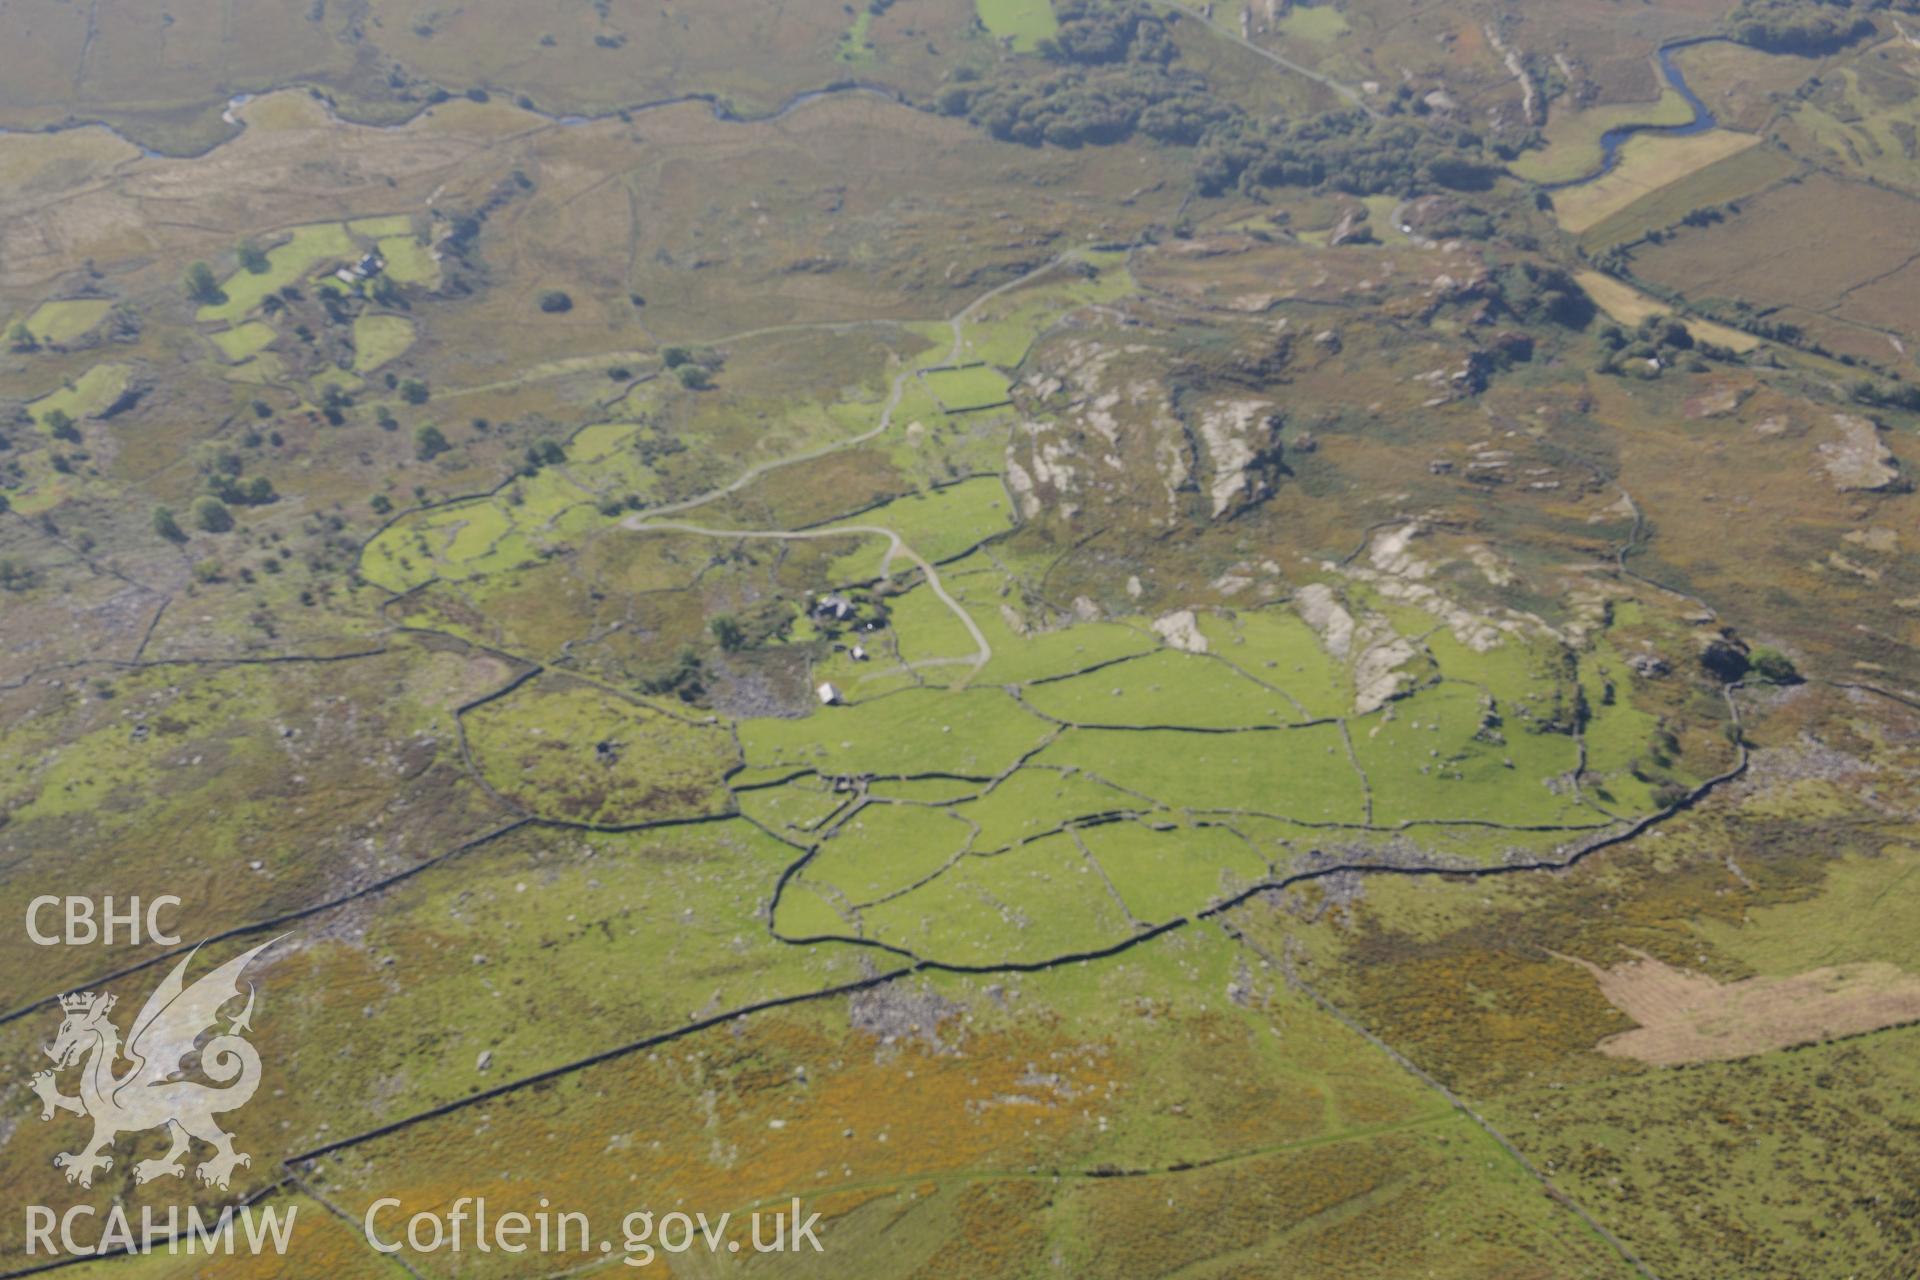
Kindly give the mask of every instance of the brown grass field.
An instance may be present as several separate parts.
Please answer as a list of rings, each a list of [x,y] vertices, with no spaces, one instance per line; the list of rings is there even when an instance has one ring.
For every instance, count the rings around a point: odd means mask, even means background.
[[[1864,319],[1853,296],[1892,277],[1906,265],[1920,231],[1920,204],[1901,195],[1817,174],[1801,182],[1782,184],[1743,204],[1741,212],[1726,223],[1700,232],[1683,230],[1660,245],[1635,250],[1634,268],[1637,275],[1697,297],[1745,298],[1759,305],[1798,305],[1846,319]],[[1881,294],[1872,314],[1906,333],[1920,332],[1920,311]],[[1904,301],[1920,303],[1920,296],[1907,290]]]
[[[1920,978],[1887,963],[1817,969],[1785,977],[1757,977],[1726,984],[1670,967],[1650,956],[1643,955],[1606,969],[1583,960],[1573,961],[1592,974],[1607,999],[1639,1024],[1635,1030],[1606,1038],[1598,1046],[1603,1053],[1661,1066],[1746,1057],[1767,1051],[1825,1039],[1841,1038],[1920,1020]]]

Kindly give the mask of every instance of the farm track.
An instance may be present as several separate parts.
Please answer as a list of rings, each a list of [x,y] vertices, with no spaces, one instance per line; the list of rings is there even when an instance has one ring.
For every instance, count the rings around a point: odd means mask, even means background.
[[[726,539],[802,540],[841,537],[848,535],[869,535],[885,537],[890,544],[881,570],[884,578],[893,557],[905,557],[921,570],[931,591],[960,621],[969,633],[977,648],[971,663],[975,675],[992,659],[992,648],[985,635],[965,608],[946,591],[935,565],[908,546],[895,530],[879,525],[838,525],[815,529],[792,531],[744,531],[712,528],[674,521],[634,523],[644,517],[631,517],[623,526],[634,531],[669,530]],[[931,665],[955,665],[949,658],[904,664],[909,670]]]

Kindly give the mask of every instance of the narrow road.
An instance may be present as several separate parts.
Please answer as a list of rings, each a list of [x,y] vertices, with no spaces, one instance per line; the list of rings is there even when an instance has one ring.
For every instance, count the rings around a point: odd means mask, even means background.
[[[813,460],[866,443],[889,430],[908,383],[924,367],[933,367],[958,361],[964,345],[964,324],[978,309],[997,296],[1018,287],[1074,258],[1076,252],[1070,250],[1023,274],[986,291],[948,319],[953,338],[948,351],[931,366],[913,363],[896,375],[876,425],[864,432],[795,454],[753,465],[725,486],[694,497],[649,508],[623,523],[630,529],[641,527],[634,521],[688,511],[736,493],[773,470]]]
[[[973,670],[954,687],[962,688],[992,659],[992,648],[985,635],[964,607],[947,592],[936,567],[903,541],[895,531],[884,526],[861,524],[835,526],[795,531],[718,529],[683,522],[651,520],[644,513],[624,519],[621,526],[633,532],[672,531],[722,538],[801,540],[839,537],[849,535],[868,535],[885,537],[889,544],[882,571],[884,577],[895,556],[906,558],[922,571],[932,592],[961,622],[976,645],[976,653],[971,662]],[[925,664],[905,664],[909,667],[921,665],[949,665],[950,660],[936,660]]]
[[[1380,118],[1380,112],[1369,104],[1361,90],[1248,40],[1227,26],[1204,16],[1198,8],[1176,3],[1169,6],[1189,18],[1203,25],[1218,36],[1286,70],[1316,82],[1331,90],[1374,118]]]

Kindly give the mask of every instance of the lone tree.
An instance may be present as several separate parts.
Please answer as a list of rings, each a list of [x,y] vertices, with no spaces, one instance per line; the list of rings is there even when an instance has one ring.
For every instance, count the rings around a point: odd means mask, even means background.
[[[216,497],[204,496],[196,500],[193,509],[194,521],[202,530],[212,533],[221,533],[229,531],[234,527],[234,519],[229,509]]]
[[[38,343],[24,321],[14,321],[8,332],[8,342],[11,349],[17,353],[31,352],[37,349]]]
[[[270,268],[270,262],[267,254],[251,240],[242,240],[236,246],[235,252],[242,267],[252,274],[258,275],[267,273]]]
[[[542,293],[539,298],[539,306],[543,312],[551,314],[565,313],[571,310],[573,305],[572,298],[565,292],[554,288]]]
[[[409,378],[401,382],[397,388],[402,399],[408,404],[417,405],[425,403],[431,394],[428,386],[424,381]]]
[[[416,456],[421,461],[428,461],[439,454],[448,450],[451,446],[437,426],[424,424],[415,431]]]
[[[226,300],[226,296],[220,287],[209,265],[203,261],[195,261],[188,269],[185,276],[185,286],[188,296],[195,301],[208,305],[216,305]]]
[[[687,363],[675,367],[676,377],[684,388],[695,391],[708,389],[713,385],[711,376],[705,368],[696,364]]]
[[[165,540],[176,543],[182,543],[187,540],[187,536],[179,525],[171,509],[165,506],[157,506],[153,513],[153,527],[156,534]]]

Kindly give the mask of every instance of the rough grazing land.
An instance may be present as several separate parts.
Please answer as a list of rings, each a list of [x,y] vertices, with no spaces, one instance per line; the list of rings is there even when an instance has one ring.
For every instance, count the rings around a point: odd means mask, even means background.
[[[1920,877],[1920,569],[1916,538],[1915,57],[1882,9],[1873,36],[1811,58],[1708,42],[1678,59],[1724,128],[1630,143],[1607,179],[1545,192],[1594,166],[1605,127],[1689,116],[1655,71],[1659,44],[1716,30],[1724,5],[1212,4],[1205,12],[1101,0],[655,5],[34,3],[0,24],[0,918],[47,893],[177,894],[199,966],[285,934],[250,972],[265,1085],[229,1122],[251,1159],[225,1188],[135,1176],[166,1139],[127,1134],[86,1187],[59,1172],[83,1126],[16,1085],[0,1110],[0,1187],[21,1203],[298,1205],[295,1256],[258,1274],[568,1274],[605,1257],[373,1253],[354,1225],[377,1196],[532,1213],[540,1196],[608,1223],[639,1206],[735,1215],[804,1200],[836,1274],[885,1276],[1895,1276],[1916,1254]],[[164,971],[155,946],[42,947],[3,933],[0,1074],[19,1082],[48,1067],[56,995],[94,989],[136,1010]],[[22,1218],[0,1214],[0,1272],[25,1256]],[[85,1262],[173,1276],[189,1259]]]

